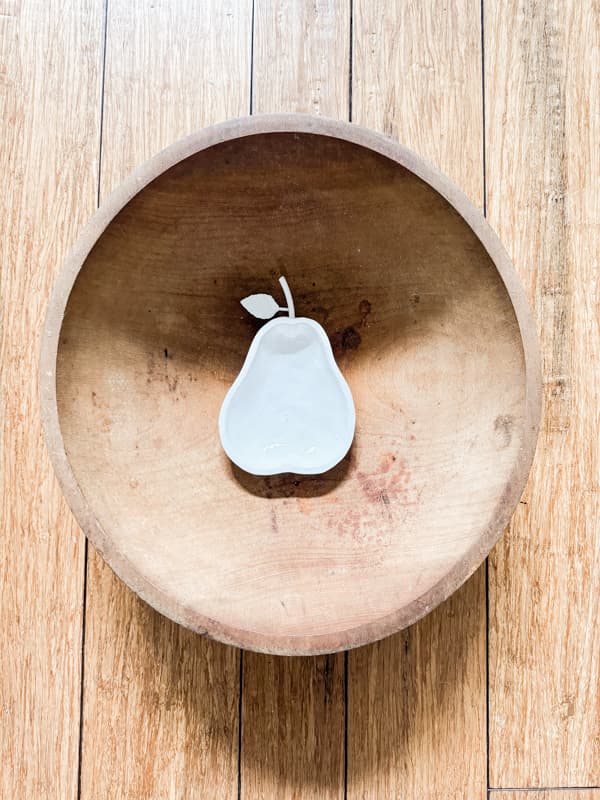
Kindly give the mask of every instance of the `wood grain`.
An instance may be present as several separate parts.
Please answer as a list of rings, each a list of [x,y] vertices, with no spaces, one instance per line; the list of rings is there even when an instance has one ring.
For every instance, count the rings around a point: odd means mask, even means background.
[[[242,798],[342,798],[344,782],[344,657],[339,655],[285,659],[246,652],[244,658],[242,745]]]
[[[102,166],[102,196],[106,197],[133,169],[176,140],[201,128],[230,118],[248,114],[250,107],[250,66],[252,35],[252,0],[179,0],[175,4],[169,0],[110,0],[106,53],[106,72]]]
[[[49,291],[67,248],[72,244],[82,224],[95,207],[102,37],[102,3],[94,0],[35,3],[13,3],[0,1],[0,116],[3,128],[0,143],[0,216],[3,225],[0,240],[0,485],[0,796],[8,798],[62,798],[72,800],[76,797],[79,730],[79,696],[84,544],[51,471],[42,435],[37,390],[37,367],[40,337]]]
[[[242,701],[241,796],[248,799],[277,797],[286,800],[318,797],[342,798],[344,794],[344,655],[291,659],[245,653]],[[306,2],[302,0],[255,0],[254,62],[253,67],[253,109],[256,113],[309,112],[344,119],[348,117],[348,79],[350,32],[350,8],[348,3]]]
[[[239,652],[210,641],[167,620],[141,601],[116,578],[99,556],[90,551],[86,624],[84,718],[82,767],[82,797],[103,799],[108,797],[201,799],[206,797],[237,798]]]
[[[239,652],[185,631],[150,609],[117,580],[100,558],[90,551],[86,628],[82,798],[131,797],[174,798],[237,797]],[[112,0],[109,5],[102,160],[102,195],[117,185],[130,170],[173,141],[205,125],[248,112],[252,5],[248,0],[202,2],[135,2]]]
[[[255,0],[255,20],[253,74],[253,113],[298,112],[316,114],[344,120],[348,119],[350,26],[350,3],[330,0]]]
[[[448,203],[454,188],[397,143],[347,123],[286,114],[251,117],[206,129],[172,146],[137,172],[92,220],[60,277],[49,312],[42,361],[45,428],[60,479],[77,517],[108,563],[143,598],[176,621],[227,642],[270,653],[314,655],[372,641],[409,625],[454,591],[473,571],[502,531],[521,494],[533,455],[540,391],[532,324],[513,267],[479,212],[460,194]],[[251,476],[232,467],[220,444],[214,418],[243,361],[257,323],[237,307],[239,298],[276,282],[279,267],[297,288],[298,313],[317,315],[353,390],[358,420],[352,451],[335,469],[321,476]]]
[[[401,796],[407,798],[482,798],[486,796],[485,699],[485,581],[482,569],[457,594],[417,625],[372,647],[349,653],[348,692],[348,798]],[[355,0],[352,110],[354,121],[396,137],[446,172],[479,205],[483,196],[480,7],[474,0],[460,0],[450,3],[390,3]]]
[[[485,643],[482,604],[484,572],[480,571],[448,600],[419,623],[375,645],[349,653],[348,694],[348,796],[354,798],[398,796],[400,785],[406,798],[482,798],[486,796],[485,753]]]
[[[352,121],[389,135],[411,148],[450,177],[479,208],[483,198],[481,55],[480,3],[475,0],[433,0],[427,3],[378,0],[355,0],[353,26]]]
[[[554,788],[545,790],[502,790],[490,792],[490,800],[600,800],[600,789],[568,789]]]
[[[487,210],[526,282],[542,336],[546,389],[545,427],[530,488],[490,566],[490,774],[492,786],[599,784],[598,603],[598,293],[598,11],[594,3],[485,0]],[[39,422],[36,377],[39,336],[50,286],[67,249],[96,204],[102,56],[102,2],[0,0],[1,200],[5,234],[0,240],[1,495],[0,524],[0,796],[76,800],[83,567],[83,543],[49,468]],[[122,587],[98,557],[90,557],[82,797],[236,797],[238,655],[167,623]],[[349,655],[349,797],[482,798],[484,574],[480,572],[438,611],[399,636]],[[246,112],[250,104],[251,3],[110,1],[102,196],[138,164],[174,139],[210,122]],[[478,203],[481,195],[478,4],[354,0],[354,119],[398,138],[443,168]],[[342,657],[289,661],[252,655],[246,658],[242,777],[245,797],[340,797],[343,746]],[[255,2],[255,111],[300,110],[345,117],[348,3]],[[491,800],[600,800],[599,789],[493,790]]]
[[[530,484],[509,531],[490,563],[490,777],[492,786],[583,786],[600,784],[600,596],[599,477],[600,313],[598,289],[600,142],[600,98],[597,87],[600,64],[600,10],[597,5],[555,2],[526,4],[513,0],[485,4],[488,211],[490,220],[506,243],[526,286],[539,323],[545,391],[545,416]]]

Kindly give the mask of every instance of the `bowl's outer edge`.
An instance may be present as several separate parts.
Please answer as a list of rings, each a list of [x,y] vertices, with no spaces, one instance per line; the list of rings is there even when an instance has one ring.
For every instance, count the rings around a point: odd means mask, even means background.
[[[535,326],[521,282],[502,244],[481,213],[451,180],[407,148],[389,138],[354,124],[321,117],[292,113],[259,115],[232,120],[203,129],[169,146],[140,167],[112,193],[88,222],[63,265],[50,298],[41,343],[39,382],[42,421],[49,454],[63,492],[82,530],[118,576],[143,599],[162,614],[193,630],[225,643],[265,653],[285,655],[304,655],[334,652],[367,644],[396,632],[415,622],[452,594],[480,565],[498,539],[516,507],[526,483],[535,452],[541,414],[542,387],[539,346]],[[267,636],[251,630],[231,628],[200,614],[196,609],[185,607],[139,572],[116,546],[90,509],[71,468],[65,449],[58,415],[56,385],[56,367],[59,336],[68,299],[78,275],[95,243],[120,210],[140,191],[166,170],[202,150],[232,139],[275,132],[316,134],[345,140],[372,150],[406,168],[428,184],[448,201],[474,231],[495,265],[510,297],[520,330],[524,350],[526,389],[525,427],[522,445],[501,498],[480,537],[463,558],[428,591],[407,605],[380,619],[332,634],[309,636]]]

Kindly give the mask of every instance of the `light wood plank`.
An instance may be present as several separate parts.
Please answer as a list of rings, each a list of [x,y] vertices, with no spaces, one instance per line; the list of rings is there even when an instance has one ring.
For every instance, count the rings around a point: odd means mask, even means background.
[[[362,648],[349,654],[348,689],[348,798],[385,798],[397,796],[408,799],[484,798],[486,793],[485,694],[485,662],[484,571],[480,569],[472,579],[440,607],[414,626],[373,646]]]
[[[350,25],[350,3],[343,0],[314,0],[310,3],[303,0],[255,0],[254,62],[253,67],[253,113],[293,112],[314,114],[348,120]]]
[[[486,793],[485,706],[485,576],[482,568],[457,594],[417,625],[376,645],[349,654],[348,697],[348,798],[397,797],[420,799],[484,798]],[[448,174],[479,206],[483,196],[480,7],[474,0],[456,0],[452,2],[414,3],[354,0],[353,120],[399,139]]]
[[[508,533],[490,561],[490,776],[492,786],[583,786],[600,784],[600,538],[597,531],[600,518],[600,407],[598,256],[600,248],[600,106],[600,9],[596,3],[493,1],[485,4],[488,211],[491,222],[504,240],[525,283],[539,324],[545,391],[545,416],[530,484]]]
[[[102,0],[66,0],[41,3],[0,1],[0,116],[2,127],[0,142],[0,215],[3,231],[0,240],[0,653],[0,796],[8,798],[75,798],[77,793],[81,636],[84,543],[54,479],[42,436],[37,390],[37,376],[40,335],[50,288],[62,259],[96,202],[102,44]]]
[[[478,207],[482,205],[483,193],[482,149],[483,145],[481,68],[481,13],[479,0],[435,0],[427,3],[378,0],[354,0],[352,94],[353,121],[384,133],[405,144],[448,175]]]
[[[88,567],[88,596],[86,632],[82,797],[103,799],[109,797],[198,799],[208,797],[237,798],[239,653],[234,649],[209,641],[165,619],[141,601],[119,581],[97,555],[91,555]]]
[[[342,798],[344,791],[344,744],[343,655],[303,659],[283,659],[246,652],[244,660],[241,767],[242,797],[250,799],[276,797],[281,800],[308,798]],[[298,0],[255,0],[253,109],[256,113],[307,112],[345,119],[348,115],[348,84],[350,29],[350,7],[348,3],[332,3],[321,0],[311,4]]]
[[[494,791],[490,792],[490,800],[600,800],[600,790],[596,789],[559,789],[535,790],[508,790]]]
[[[109,11],[102,164],[102,189],[104,196],[136,167],[174,141],[202,127],[250,113],[250,67],[252,32],[252,0],[201,0],[179,0],[175,4],[169,0],[111,0]]]
[[[84,721],[82,792],[84,798],[129,797],[174,798],[237,797],[239,666],[239,652],[185,631],[152,611],[118,581],[97,555],[90,553],[86,626]],[[212,0],[203,3],[185,2],[111,0],[109,7],[102,162],[102,190],[104,195],[137,165],[168,144],[202,126],[249,112],[252,0]]]
[[[344,663],[343,654],[311,658],[287,658],[262,656],[247,652],[244,656],[243,712],[242,723],[242,797],[251,799],[290,798],[343,798],[344,774]]]

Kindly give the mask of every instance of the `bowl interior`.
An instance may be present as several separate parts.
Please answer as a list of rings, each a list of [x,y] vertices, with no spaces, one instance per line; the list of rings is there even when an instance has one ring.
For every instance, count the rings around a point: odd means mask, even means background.
[[[497,516],[525,434],[526,390],[523,342],[510,298],[494,264],[473,231],[440,194],[405,168],[365,147],[325,135],[281,132],[245,136],[202,150],[162,174],[131,200],[102,234],[85,262],[68,301],[58,346],[57,403],[65,450],[77,482],[110,547],[140,578],[182,611],[178,618],[227,640],[248,641],[265,650],[313,641],[403,614],[435,586],[470,553]],[[218,432],[219,409],[261,323],[242,309],[240,299],[255,292],[271,293],[284,305],[276,279],[285,274],[294,294],[297,313],[323,325],[356,403],[356,437],[345,461],[323,476],[253,477],[232,466],[221,447]]]

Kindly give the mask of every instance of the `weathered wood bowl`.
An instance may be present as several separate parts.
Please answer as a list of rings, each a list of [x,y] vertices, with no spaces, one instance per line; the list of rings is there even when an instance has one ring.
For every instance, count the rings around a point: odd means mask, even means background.
[[[414,622],[455,590],[480,564],[506,525],[523,489],[534,451],[540,410],[540,380],[536,338],[522,289],[502,246],[480,214],[448,180],[397,143],[352,125],[299,115],[253,117],[210,128],[173,145],[141,168],[110,197],[88,226],[61,273],[49,307],[41,365],[41,397],[48,444],[62,488],[82,528],[116,573],[147,602],[177,622],[225,642],[272,653],[301,654],[334,651],[378,639]],[[221,402],[240,368],[259,324],[240,307],[240,299],[254,292],[278,293],[277,277],[284,273],[295,294],[297,312],[323,324],[356,403],[357,431],[351,452],[339,466],[322,476],[253,477],[233,467],[220,446],[217,423]]]

